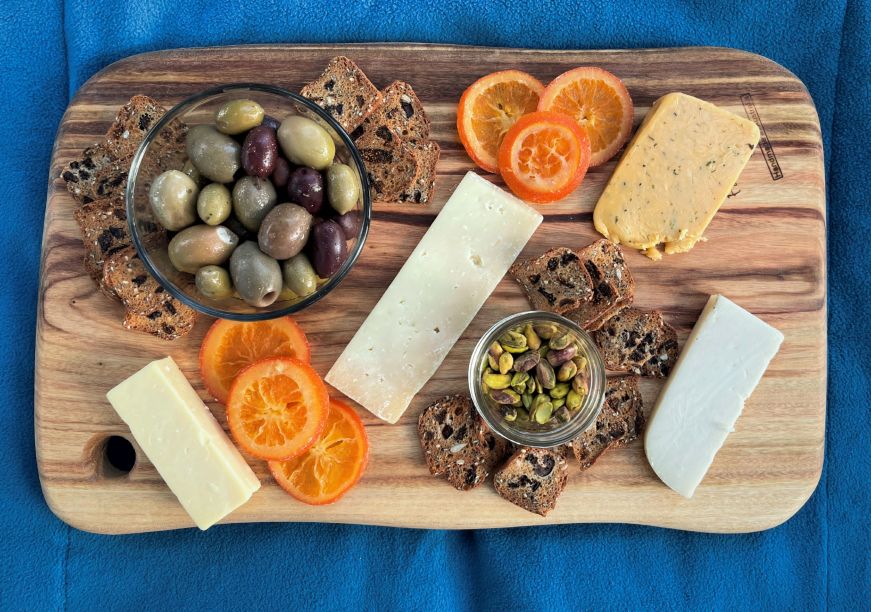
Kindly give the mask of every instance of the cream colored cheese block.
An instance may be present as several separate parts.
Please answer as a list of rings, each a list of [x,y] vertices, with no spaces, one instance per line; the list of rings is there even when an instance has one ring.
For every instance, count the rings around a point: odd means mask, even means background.
[[[627,148],[597,204],[594,213],[594,223],[597,230],[612,241],[642,250],[650,259],[661,259],[659,245],[663,245],[666,254],[687,252],[703,237],[703,233],[729,193],[749,159],[760,137],[759,129],[753,122],[686,94],[670,93],[656,101]]]
[[[465,176],[377,304],[327,375],[326,381],[383,420],[394,424],[405,411],[412,399],[431,377],[519,254],[543,219],[533,208],[470,171]]]
[[[746,400],[750,397],[785,337],[782,333],[721,295],[711,295],[656,403],[645,434],[645,451],[651,467],[665,484],[688,499],[692,496],[742,412]]]
[[[129,427],[137,443],[199,528],[205,530],[245,503],[260,486],[259,480],[170,356],[149,364],[109,391],[106,396],[118,414]]]

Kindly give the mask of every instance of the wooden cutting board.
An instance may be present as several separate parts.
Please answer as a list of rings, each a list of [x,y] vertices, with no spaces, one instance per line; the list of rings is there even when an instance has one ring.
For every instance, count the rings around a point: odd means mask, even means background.
[[[78,91],[59,127],[49,175],[36,343],[35,428],[39,475],[47,502],[59,517],[77,528],[106,534],[187,528],[193,524],[143,453],[138,451],[132,472],[122,473],[107,462],[104,449],[109,436],[133,437],[105,399],[106,391],[150,361],[171,354],[203,398],[208,399],[199,376],[196,351],[211,320],[203,318],[190,336],[171,343],[121,329],[122,309],[99,292],[82,267],[82,247],[73,214],[75,204],[58,178],[62,168],[106,131],[119,106],[135,93],[149,94],[169,106],[205,88],[224,83],[257,81],[296,90],[318,75],[330,57],[341,53],[353,57],[379,87],[399,78],[413,84],[432,120],[432,137],[443,146],[435,200],[430,206],[376,205],[368,241],[356,267],[336,291],[297,318],[311,340],[314,367],[324,375],[360,325],[471,164],[456,136],[454,108],[464,88],[483,74],[512,67],[530,72],[544,82],[579,64],[600,66],[623,78],[636,104],[636,127],[657,97],[674,90],[694,95],[758,122],[764,137],[732,193],[693,252],[652,262],[635,252],[626,253],[637,284],[636,305],[661,309],[685,340],[710,293],[722,293],[781,330],[787,338],[693,499],[687,501],[664,486],[645,462],[642,440],[606,454],[584,474],[571,465],[569,483],[556,509],[546,519],[526,512],[499,498],[489,483],[464,494],[428,474],[416,437],[417,416],[422,408],[443,394],[466,391],[466,366],[476,340],[495,320],[528,307],[517,286],[505,278],[397,425],[387,425],[360,409],[371,440],[370,466],[358,486],[336,505],[310,508],[278,489],[262,461],[248,459],[264,486],[226,522],[285,521],[337,522],[427,528],[476,528],[592,522],[623,522],[711,532],[747,532],[776,526],[793,515],[816,489],[823,460],[826,389],[826,232],[823,157],[819,119],[805,86],[791,73],[763,57],[735,50],[714,48],[596,51],[545,51],[421,45],[343,45],[339,46],[249,46],[157,52],[127,58],[100,71]],[[593,207],[617,161],[590,170],[581,188],[565,201],[539,208],[546,220],[524,250],[524,258],[559,245],[581,247],[598,238],[591,221]],[[662,383],[645,379],[642,388],[646,406],[652,406]],[[223,406],[209,400],[213,413],[225,425]]]

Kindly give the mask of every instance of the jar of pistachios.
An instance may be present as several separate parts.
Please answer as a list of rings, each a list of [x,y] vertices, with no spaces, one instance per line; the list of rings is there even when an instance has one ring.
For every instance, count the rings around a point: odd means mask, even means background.
[[[589,335],[572,321],[549,312],[533,311],[516,314],[496,323],[479,341],[472,355],[468,375],[470,391],[477,410],[493,431],[517,444],[538,447],[551,447],[569,442],[594,423],[603,403],[605,386],[605,368],[597,349]]]

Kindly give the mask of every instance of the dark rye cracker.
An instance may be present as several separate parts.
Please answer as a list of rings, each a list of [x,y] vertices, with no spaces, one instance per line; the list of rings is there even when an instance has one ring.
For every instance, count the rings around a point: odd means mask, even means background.
[[[631,305],[634,298],[635,283],[625,261],[623,253],[619,246],[605,239],[601,239],[576,252],[591,279],[592,287],[592,297],[574,309],[562,314],[587,330],[597,329],[605,320],[623,308]]]
[[[639,379],[636,375],[608,379],[603,407],[594,425],[572,441],[571,446],[581,470],[587,470],[608,449],[626,445],[643,433],[645,418],[642,399],[639,388]]]
[[[432,475],[445,477],[449,483],[459,490],[469,490],[484,482],[496,465],[500,463],[510,451],[510,443],[491,433],[477,412],[469,395],[460,394],[441,398],[422,411],[418,423],[418,435],[425,459]]]
[[[663,378],[668,376],[678,357],[678,346],[676,330],[665,322],[660,311],[646,311],[635,308],[626,308],[605,321],[600,329],[592,333],[593,340],[600,349],[606,368],[619,371],[628,371],[639,375]]]
[[[578,254],[569,248],[559,247],[548,250],[538,258],[516,263],[510,267],[509,272],[522,288],[534,309],[551,311],[561,314],[580,307],[594,296],[590,277]]]
[[[427,143],[429,139],[430,123],[422,104],[409,84],[401,81],[395,81],[382,91],[382,103],[351,135],[354,140],[368,134],[376,135],[386,144],[396,140],[408,143],[413,147]]]
[[[567,482],[567,462],[560,449],[529,448],[523,447],[514,454],[494,476],[494,485],[498,494],[508,501],[530,512],[545,516],[553,509]]]
[[[109,152],[116,160],[132,156],[136,151],[147,133],[166,112],[165,108],[155,100],[145,95],[134,95],[125,105],[120,108],[112,125],[106,135],[106,144]]]
[[[84,265],[91,277],[102,287],[103,267],[106,258],[130,246],[131,238],[128,230],[127,217],[123,200],[115,199],[99,199],[83,205],[74,211],[74,217],[80,229],[85,250]]]
[[[127,310],[124,326],[128,329],[144,331],[165,339],[174,339],[187,333],[192,329],[197,317],[197,312],[167,293],[148,272],[133,247],[129,247],[107,258],[104,264],[103,277],[103,284],[114,293],[124,304]]]
[[[355,63],[347,57],[338,56],[331,59],[323,73],[316,79],[303,87],[300,94],[314,102],[333,116],[346,132],[350,133],[359,126],[370,113],[381,103],[382,95]]]
[[[432,201],[434,193],[437,167],[440,155],[440,147],[435,141],[429,141],[412,150],[417,160],[417,175],[412,186],[404,190],[399,197],[399,201],[420,204],[426,204]]]
[[[404,143],[395,142],[385,145],[379,137],[372,135],[367,135],[357,140],[356,144],[365,165],[373,201],[378,202],[397,202],[405,191],[414,186],[418,173],[418,158],[415,154],[414,150]]]

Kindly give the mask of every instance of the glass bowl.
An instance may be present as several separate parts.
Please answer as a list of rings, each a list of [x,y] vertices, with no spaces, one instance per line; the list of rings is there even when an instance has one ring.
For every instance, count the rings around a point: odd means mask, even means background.
[[[364,164],[356,147],[348,135],[330,115],[311,101],[283,89],[267,85],[243,83],[222,86],[206,90],[179,103],[163,116],[149,132],[135,154],[130,169],[126,191],[126,208],[129,226],[134,245],[144,265],[165,290],[184,303],[208,316],[244,321],[264,320],[298,312],[320,300],[339,285],[359,257],[368,233],[371,215],[371,204]],[[279,300],[266,307],[251,306],[238,297],[211,299],[200,294],[195,287],[193,275],[177,271],[169,261],[167,246],[171,235],[159,231],[150,207],[149,192],[153,180],[163,171],[171,169],[181,170],[186,160],[184,145],[184,127],[213,122],[216,109],[227,101],[240,98],[253,99],[263,107],[266,114],[280,121],[292,114],[302,115],[317,121],[332,137],[336,145],[335,159],[351,167],[359,179],[361,197],[355,209],[360,221],[357,235],[347,242],[348,258],[334,275],[320,283],[314,293],[302,298]],[[279,196],[278,202],[287,201]]]
[[[605,367],[597,348],[588,334],[573,322],[556,314],[542,311],[528,311],[510,316],[496,323],[481,338],[473,351],[468,370],[468,382],[472,398],[477,410],[492,431],[516,444],[524,446],[548,448],[568,443],[594,424],[603,404],[606,384]],[[573,337],[588,362],[583,373],[588,391],[581,404],[571,415],[567,421],[544,425],[533,422],[523,424],[518,421],[510,422],[505,419],[498,404],[486,394],[482,381],[482,374],[488,365],[488,348],[511,328],[522,327],[527,324],[538,325],[547,323],[554,324]]]

